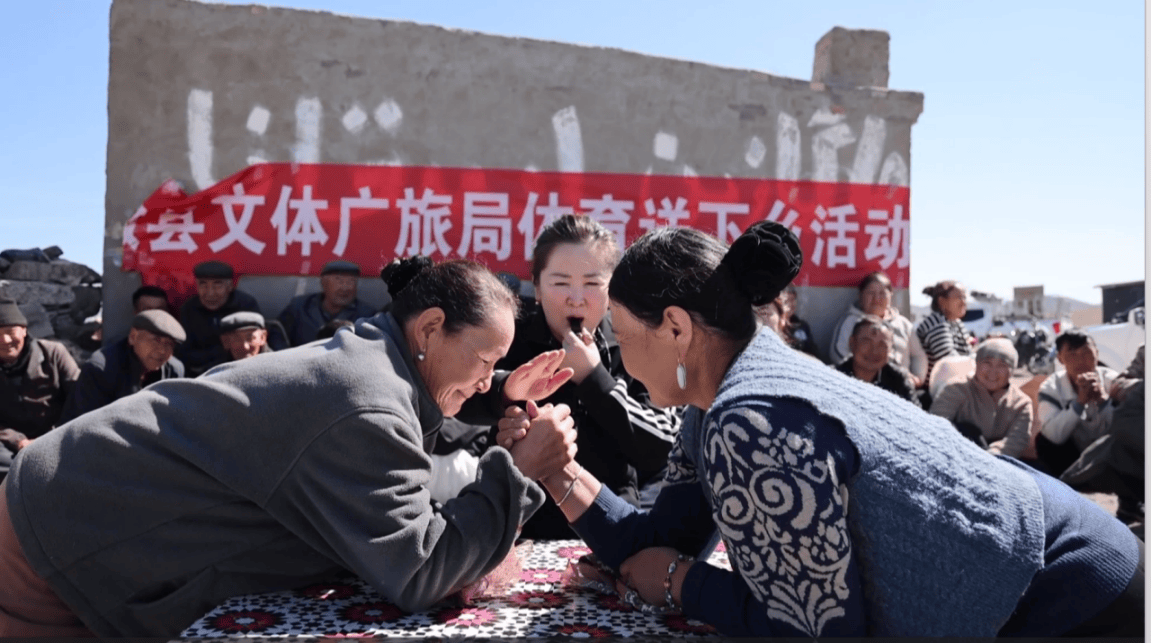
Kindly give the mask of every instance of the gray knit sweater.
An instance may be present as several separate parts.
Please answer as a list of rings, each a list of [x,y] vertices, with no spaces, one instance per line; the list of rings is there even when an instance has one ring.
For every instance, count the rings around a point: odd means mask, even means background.
[[[19,455],[8,479],[7,498],[14,528],[30,564],[95,633],[108,636],[172,636],[229,596],[293,588],[350,569],[404,610],[421,610],[494,568],[511,548],[518,528],[543,502],[543,490],[517,472],[507,451],[495,447],[481,459],[476,481],[442,506],[432,503],[428,489],[431,461],[424,448],[425,435],[436,432],[443,418],[421,382],[395,319],[384,314],[358,322],[355,333],[343,332],[328,341],[223,365],[197,380],[167,380],[83,416],[33,443]]]

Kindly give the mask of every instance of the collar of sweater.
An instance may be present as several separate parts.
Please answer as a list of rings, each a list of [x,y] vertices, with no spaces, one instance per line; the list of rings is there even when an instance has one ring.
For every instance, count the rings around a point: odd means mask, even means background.
[[[422,435],[427,436],[438,431],[443,423],[443,413],[432,397],[416,366],[414,358],[409,349],[408,343],[401,326],[390,312],[382,312],[373,317],[359,320],[355,323],[355,334],[366,338],[390,340],[397,348],[410,375],[409,379],[416,391],[416,403]]]

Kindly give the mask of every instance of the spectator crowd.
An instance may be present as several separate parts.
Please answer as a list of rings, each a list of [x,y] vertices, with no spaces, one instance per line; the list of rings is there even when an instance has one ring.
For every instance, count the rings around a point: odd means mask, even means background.
[[[650,389],[623,366],[623,347],[638,341],[630,313],[625,323],[609,309],[609,281],[614,302],[619,254],[614,236],[586,217],[566,215],[542,231],[534,249],[531,296],[519,293],[513,331],[503,354],[469,348],[493,374],[464,382],[428,381],[444,422],[421,438],[432,461],[430,491],[436,502],[447,502],[477,480],[497,446],[509,449],[524,435],[508,429],[565,408],[574,429],[574,460],[538,479],[543,482],[567,475],[536,512],[520,526],[524,537],[554,539],[582,536],[589,542],[632,509],[647,508],[667,484],[685,479],[685,461],[705,466],[702,452],[681,452],[679,432],[701,430],[690,402]],[[1010,339],[995,335],[977,341],[963,324],[968,292],[960,282],[944,281],[925,289],[932,312],[915,324],[893,306],[893,283],[878,271],[860,281],[857,300],[844,311],[804,311],[804,315],[837,315],[829,346],[818,347],[809,324],[799,315],[796,292],[788,278],[761,301],[752,298],[756,323],[774,331],[802,372],[838,373],[869,385],[858,399],[910,413],[904,403],[947,421],[956,433],[990,454],[1009,456],[1083,491],[1115,493],[1119,500],[1119,519],[1143,535],[1144,348],[1122,374],[1100,365],[1093,339],[1078,329],[1065,329],[1055,340],[1060,370],[1044,379],[1032,396],[1012,381],[1020,358]],[[295,296],[275,318],[265,318],[256,297],[237,289],[233,267],[215,259],[194,266],[196,293],[174,313],[167,292],[148,284],[132,294],[133,315],[127,336],[104,345],[80,366],[60,343],[29,336],[19,302],[0,299],[0,481],[22,451],[63,425],[130,398],[164,381],[228,376],[236,361],[261,360],[317,342],[350,342],[362,332],[355,322],[387,311],[406,323],[404,334],[450,322],[428,318],[415,293],[379,311],[357,298],[360,265],[336,260],[322,267],[319,292]],[[590,506],[584,487],[601,485],[622,502],[602,525],[573,530],[572,506]],[[393,302],[431,262],[421,257],[394,261],[381,272]],[[513,375],[541,367],[564,375],[538,385],[547,395],[508,397]],[[433,330],[407,337],[414,349],[409,366],[418,369],[440,345]],[[644,378],[678,380],[678,390],[690,390],[682,356],[677,366]],[[529,401],[511,420],[500,420],[509,401]],[[667,573],[667,603],[675,606],[670,569]],[[843,465],[836,475],[852,476],[851,466]],[[678,323],[671,312],[664,312],[668,325]],[[658,319],[640,320],[654,328]]]

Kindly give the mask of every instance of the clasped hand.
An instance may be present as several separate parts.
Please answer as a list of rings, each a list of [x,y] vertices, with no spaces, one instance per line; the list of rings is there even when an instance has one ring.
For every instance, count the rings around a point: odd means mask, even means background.
[[[558,472],[574,460],[577,450],[575,442],[576,434],[570,408],[565,404],[539,406],[529,400],[526,412],[518,407],[508,407],[523,414],[523,420],[531,430],[524,429],[522,438],[506,444],[497,437],[497,443],[510,451],[515,465],[525,476],[533,480],[540,480]],[[508,418],[500,420],[501,427]]]

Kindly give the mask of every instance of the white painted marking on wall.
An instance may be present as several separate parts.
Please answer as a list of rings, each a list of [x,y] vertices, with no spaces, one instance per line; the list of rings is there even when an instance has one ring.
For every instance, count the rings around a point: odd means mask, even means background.
[[[300,296],[305,294],[308,280],[304,277],[299,277],[297,280],[297,284],[295,294],[295,296]]]
[[[812,140],[812,181],[834,182],[838,180],[839,165],[838,160],[838,150],[854,142],[856,138],[851,129],[845,122],[822,130],[815,135]]]
[[[879,184],[888,185],[909,186],[909,169],[905,161],[899,153],[893,151],[886,158],[880,171],[878,181]]]
[[[765,159],[766,153],[766,147],[763,141],[757,136],[753,135],[748,141],[745,152],[745,160],[748,165],[753,168],[759,168]]]
[[[821,127],[835,125],[840,123],[845,120],[845,115],[841,113],[839,114],[834,113],[829,109],[825,107],[819,109],[813,114],[808,123],[808,127]]]
[[[216,183],[212,176],[213,147],[212,140],[212,124],[213,92],[205,90],[191,89],[187,101],[187,123],[188,155],[191,174],[199,189],[204,189]]]
[[[582,172],[584,167],[584,159],[580,126],[575,106],[570,106],[557,111],[552,118],[552,124],[556,143],[557,167],[558,171]]]
[[[799,127],[797,119],[789,114],[781,111],[777,119],[776,146],[776,175],[779,180],[798,180],[800,175],[801,155],[801,140]]]
[[[683,176],[688,177],[695,177],[699,175],[691,166],[684,164],[682,171]]]
[[[295,163],[317,163],[320,159],[321,124],[322,114],[322,105],[319,99],[314,97],[301,97],[297,102],[295,111],[296,123],[296,142],[293,148],[292,158]]]
[[[247,157],[247,164],[250,166],[268,162],[264,155],[263,150],[257,150],[254,154]]]
[[[403,116],[400,106],[393,99],[386,99],[378,105],[373,115],[378,125],[388,133],[394,135],[400,126]]]
[[[678,147],[678,137],[674,134],[658,131],[655,136],[653,142],[653,154],[658,158],[668,161],[674,161],[677,155]]]
[[[342,117],[342,124],[347,131],[357,134],[360,133],[368,121],[368,116],[357,103]]]
[[[265,134],[270,118],[270,110],[258,105],[251,110],[247,120],[246,126],[249,131],[261,136]]]
[[[886,120],[871,115],[865,117],[863,127],[856,150],[853,166],[850,173],[849,182],[867,184],[873,183],[877,172],[879,168],[886,137]]]
[[[388,166],[403,166],[405,161],[398,155],[394,154],[389,158],[364,161],[362,163],[367,165]],[[427,165],[433,165],[432,163]]]

